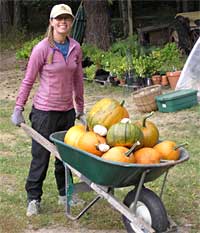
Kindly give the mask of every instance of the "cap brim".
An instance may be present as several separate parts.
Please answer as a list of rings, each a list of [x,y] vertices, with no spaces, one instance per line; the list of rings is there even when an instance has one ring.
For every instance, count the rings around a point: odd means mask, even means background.
[[[58,13],[53,15],[51,18],[55,18],[59,16],[60,15],[66,14],[72,16],[70,17],[74,18],[74,15],[69,13],[65,11],[61,11]]]

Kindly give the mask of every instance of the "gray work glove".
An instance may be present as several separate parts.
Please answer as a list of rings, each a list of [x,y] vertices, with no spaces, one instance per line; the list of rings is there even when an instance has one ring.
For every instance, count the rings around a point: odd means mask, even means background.
[[[76,112],[76,119],[80,120],[80,122],[84,125],[88,124],[86,122],[86,117],[84,113],[82,112]]]
[[[19,126],[20,126],[21,123],[25,123],[25,122],[22,112],[24,111],[16,108],[15,108],[11,117],[11,120],[14,125]]]

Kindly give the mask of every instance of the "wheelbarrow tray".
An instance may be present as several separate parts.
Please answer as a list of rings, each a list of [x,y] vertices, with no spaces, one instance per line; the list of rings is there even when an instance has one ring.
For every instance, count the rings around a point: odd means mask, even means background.
[[[168,161],[157,164],[143,165],[145,164],[134,164],[115,162],[109,161],[97,156],[64,143],[64,137],[67,131],[62,131],[51,134],[50,138],[55,144],[62,160],[78,171],[93,182],[100,185],[112,187],[124,187],[132,185],[136,185],[139,183],[141,176],[144,171],[148,170],[144,182],[149,182],[154,180],[161,176],[165,172],[170,168],[189,159],[189,155],[185,149],[181,147],[180,159],[176,161]]]

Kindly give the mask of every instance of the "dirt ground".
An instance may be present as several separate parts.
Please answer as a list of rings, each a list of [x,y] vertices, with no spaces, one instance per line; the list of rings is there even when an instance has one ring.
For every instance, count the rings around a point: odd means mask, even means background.
[[[90,233],[124,233],[127,231],[123,230],[91,230],[84,228],[78,228],[78,226],[76,226],[72,229],[73,228],[67,228],[69,229],[62,227],[58,226],[58,227],[47,228],[43,228],[38,230],[34,230],[28,229],[24,232],[27,233],[59,233],[57,232],[62,233],[87,233],[85,232]]]
[[[0,99],[4,99],[15,100],[19,85],[18,84],[21,80],[23,76],[23,71],[19,69],[16,72],[17,63],[16,61],[14,52],[6,51],[5,52],[1,52],[0,61],[0,91],[1,89],[0,95]]]
[[[20,65],[20,69],[16,69],[19,65],[15,58],[15,53],[11,51],[4,51],[6,52],[1,52],[0,57],[0,99],[3,100],[7,99],[12,100],[14,101],[16,97],[18,91],[19,85],[24,75],[24,71],[23,68],[25,67],[25,63]],[[127,231],[123,230],[91,230],[84,228],[80,228],[78,224],[79,223],[74,222],[73,225],[73,230],[72,228],[68,229],[66,229],[66,227],[55,226],[50,228],[44,228],[36,230],[34,230],[30,225],[28,229],[26,229],[24,233],[58,233],[56,232],[63,233],[86,233],[84,232],[91,233],[124,233]],[[135,107],[131,104],[131,100],[127,98],[126,101],[127,105],[127,109],[131,112],[133,111]],[[188,227],[190,227],[191,226],[186,226],[183,228],[179,229],[178,233],[188,233]],[[87,100],[88,106],[92,105],[95,100],[88,98]],[[159,123],[159,118],[155,117],[157,122]]]

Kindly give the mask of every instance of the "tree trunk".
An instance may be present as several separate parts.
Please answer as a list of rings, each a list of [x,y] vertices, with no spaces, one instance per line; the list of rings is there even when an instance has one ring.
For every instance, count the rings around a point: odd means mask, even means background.
[[[131,0],[129,0],[127,1],[128,7],[128,15],[129,29],[129,36],[133,35],[133,20],[132,9],[132,5]]]
[[[125,38],[128,36],[129,29],[128,26],[129,25],[128,22],[127,5],[127,1],[120,1],[119,3],[122,10],[122,14],[123,26],[123,34]]]
[[[110,47],[110,34],[109,36],[110,28],[110,18],[108,10],[108,1],[106,0],[97,1],[85,0],[84,3],[86,14],[86,21],[85,42],[88,43],[95,45],[99,48],[106,50]]]
[[[21,23],[21,2],[22,4],[21,0],[14,0],[14,10],[13,25],[16,30],[17,28],[22,26]]]
[[[0,28],[1,34],[6,34],[9,30],[11,26],[11,18],[9,12],[9,7],[8,3],[9,4],[8,0],[1,0],[0,15]]]

